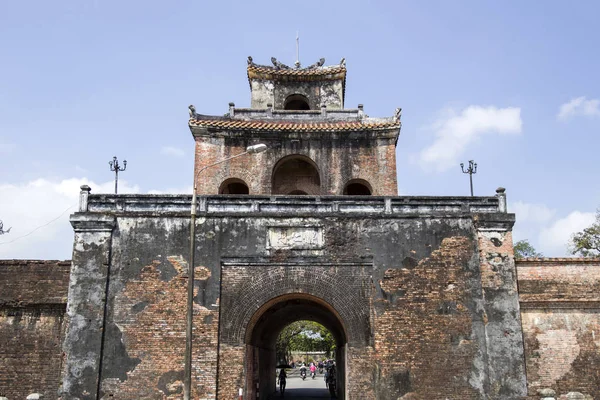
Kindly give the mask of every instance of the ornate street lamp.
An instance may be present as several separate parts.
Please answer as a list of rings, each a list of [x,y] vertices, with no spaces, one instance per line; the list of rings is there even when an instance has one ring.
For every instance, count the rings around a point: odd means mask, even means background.
[[[474,162],[474,160],[469,160],[469,166],[467,170],[464,169],[464,163],[460,164],[462,172],[466,174],[469,174],[470,180],[470,187],[471,195],[473,198],[473,186],[472,175],[476,173],[477,171],[477,163]]]
[[[109,161],[110,170],[115,172],[115,194],[117,194],[118,180],[118,173],[126,170],[127,162],[125,159],[123,162],[123,168],[120,167],[118,160],[116,156],[113,156],[113,161]]]

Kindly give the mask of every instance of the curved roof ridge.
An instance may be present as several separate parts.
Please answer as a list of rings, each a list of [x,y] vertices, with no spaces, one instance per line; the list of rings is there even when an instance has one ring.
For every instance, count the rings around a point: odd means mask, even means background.
[[[248,64],[247,69],[249,78],[255,78],[272,79],[276,77],[327,77],[330,79],[345,79],[346,72],[345,59],[342,59],[339,64],[326,66],[324,65],[325,59],[323,58],[308,67],[301,68],[299,65],[295,66],[289,66],[282,63],[273,57],[271,59],[273,66],[257,64],[253,62],[252,57],[248,57]]]

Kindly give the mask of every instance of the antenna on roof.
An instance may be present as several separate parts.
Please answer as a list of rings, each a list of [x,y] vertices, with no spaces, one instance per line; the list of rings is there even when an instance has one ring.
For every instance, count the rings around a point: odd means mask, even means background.
[[[299,53],[299,33],[297,30],[296,43],[296,59],[295,66],[296,68],[300,68]]]

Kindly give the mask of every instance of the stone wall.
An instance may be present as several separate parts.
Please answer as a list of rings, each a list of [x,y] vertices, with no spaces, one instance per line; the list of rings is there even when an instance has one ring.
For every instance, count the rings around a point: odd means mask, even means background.
[[[545,388],[553,389],[558,395],[570,392],[580,392],[600,400],[600,259],[557,258],[540,258],[517,261],[518,280],[526,359],[529,394],[532,398],[537,398],[537,390]]]
[[[274,345],[253,340],[252,335],[263,339],[274,321],[308,311],[318,320],[331,321],[340,347],[340,399],[442,398],[456,396],[462,399],[515,398],[525,394],[523,356],[510,232],[515,217],[502,211],[503,193],[499,197],[479,198],[288,197],[234,196],[200,197],[196,230],[196,273],[194,307],[194,333],[192,369],[194,397],[203,399],[230,398],[242,387],[248,399],[256,380],[261,380],[261,396],[271,389],[254,369],[273,351],[255,351]],[[189,248],[190,196],[90,195],[80,211],[72,216],[76,239],[69,297],[69,316],[78,323],[71,324],[65,343],[67,354],[64,382],[66,398],[94,399],[98,381],[101,397],[175,399],[181,395],[185,328],[185,284]],[[244,299],[250,314],[238,324],[236,317],[245,307],[230,307],[237,299]],[[77,375],[84,364],[87,369],[83,375]],[[248,355],[258,354],[258,363]]]
[[[11,399],[25,399],[30,393],[39,393],[50,399],[55,399],[58,395],[62,357],[62,344],[65,328],[65,313],[70,265],[70,261],[0,260],[0,395]]]

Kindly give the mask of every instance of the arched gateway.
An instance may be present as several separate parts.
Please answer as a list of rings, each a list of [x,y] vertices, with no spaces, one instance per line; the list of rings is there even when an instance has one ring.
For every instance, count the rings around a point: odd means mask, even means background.
[[[275,376],[273,372],[277,364],[275,353],[275,342],[280,331],[291,322],[308,319],[320,323],[330,330],[336,341],[336,362],[338,369],[338,398],[344,399],[346,392],[346,356],[349,346],[354,349],[365,349],[372,344],[372,328],[370,307],[372,263],[325,262],[317,260],[294,261],[282,263],[225,261],[222,268],[221,319],[220,344],[228,350],[221,353],[222,362],[231,365],[238,365],[238,370],[220,371],[219,382],[229,382],[233,376],[238,376],[239,386],[253,398],[265,399],[275,391]],[[223,391],[231,392],[225,383],[219,385]],[[239,358],[239,364],[234,362],[233,357]]]
[[[189,125],[195,140],[195,177],[199,193],[192,207],[191,195],[91,195],[89,187],[82,187],[80,210],[70,218],[76,232],[70,280],[62,396],[66,399],[179,399],[183,398],[233,400],[265,399],[275,390],[275,338],[284,325],[300,319],[318,321],[331,331],[337,343],[338,399],[392,400],[409,398],[514,399],[526,396],[523,344],[511,233],[515,215],[507,213],[504,189],[489,197],[397,197],[395,153],[400,129],[400,108],[389,118],[368,118],[362,107],[344,108],[346,63],[323,67],[323,60],[307,68],[289,68],[274,59],[274,66],[256,65],[249,58],[247,72],[252,94],[250,108],[236,108],[232,102],[225,117],[201,115],[191,106]],[[310,108],[290,102],[300,93]]]

